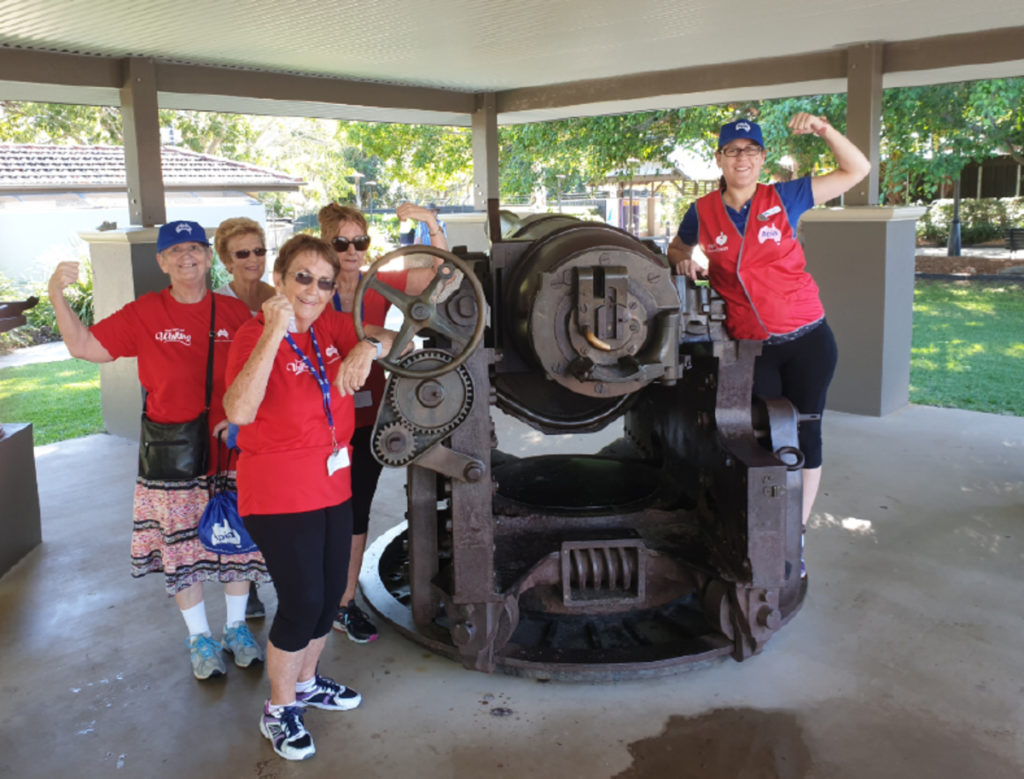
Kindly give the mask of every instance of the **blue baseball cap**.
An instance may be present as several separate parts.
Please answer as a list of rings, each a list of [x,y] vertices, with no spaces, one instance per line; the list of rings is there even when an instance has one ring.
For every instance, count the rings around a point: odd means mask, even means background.
[[[721,126],[718,143],[719,150],[734,140],[745,139],[753,141],[763,148],[764,144],[761,128],[757,123],[748,120],[740,119]]]
[[[204,228],[196,222],[181,220],[165,223],[159,230],[157,244],[157,251],[161,252],[174,245],[185,242],[195,242],[206,246],[210,245]]]

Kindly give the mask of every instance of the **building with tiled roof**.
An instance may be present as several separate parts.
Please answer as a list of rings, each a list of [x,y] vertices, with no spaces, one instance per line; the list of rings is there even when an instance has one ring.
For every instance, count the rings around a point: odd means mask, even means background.
[[[0,273],[16,282],[38,283],[46,279],[59,260],[87,257],[88,251],[79,234],[129,226],[128,199],[123,147],[115,146],[0,144]],[[212,229],[228,217],[245,216],[267,225],[264,205],[253,196],[260,192],[297,191],[305,182],[273,170],[166,145],[161,150],[167,220],[190,219]],[[279,239],[278,230],[268,230],[269,247],[274,250]]]
[[[122,192],[127,189],[123,146],[105,146],[0,144],[0,194],[17,194],[67,192]],[[172,146],[165,146],[160,150],[165,191],[195,191],[226,190],[248,192],[275,191],[297,191],[305,182],[278,172],[247,163],[211,156]]]

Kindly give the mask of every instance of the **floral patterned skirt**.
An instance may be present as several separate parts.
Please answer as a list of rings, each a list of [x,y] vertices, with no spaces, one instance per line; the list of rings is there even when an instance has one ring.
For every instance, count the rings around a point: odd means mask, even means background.
[[[165,590],[172,596],[196,583],[248,581],[263,583],[271,581],[260,552],[237,555],[220,555],[207,551],[198,539],[197,527],[208,500],[208,477],[202,477],[183,481],[151,481],[138,477],[135,489],[131,549],[131,573],[133,577],[141,577],[148,573],[162,571],[165,576]],[[234,489],[233,472],[228,487]]]

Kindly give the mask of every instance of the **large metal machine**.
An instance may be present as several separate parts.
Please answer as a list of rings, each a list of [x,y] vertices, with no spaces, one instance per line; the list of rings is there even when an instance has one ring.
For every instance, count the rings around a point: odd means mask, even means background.
[[[392,371],[373,435],[374,454],[385,465],[407,468],[408,519],[379,537],[367,554],[362,586],[373,607],[406,635],[470,668],[562,679],[619,678],[664,674],[724,655],[743,660],[756,653],[799,608],[807,585],[800,575],[801,455],[797,447],[797,414],[786,400],[752,399],[753,364],[760,343],[730,340],[724,329],[724,304],[709,288],[672,276],[665,257],[620,229],[557,215],[521,222],[485,254],[426,250],[444,259],[434,283],[413,299],[375,279],[382,263],[424,247],[401,248],[370,269],[357,289],[357,310],[366,289],[375,288],[401,310],[405,321],[384,366]],[[582,454],[517,457],[502,451],[491,417],[494,406],[546,435],[593,432],[621,424],[622,436],[599,450]],[[400,356],[416,335],[428,337],[425,347]]]

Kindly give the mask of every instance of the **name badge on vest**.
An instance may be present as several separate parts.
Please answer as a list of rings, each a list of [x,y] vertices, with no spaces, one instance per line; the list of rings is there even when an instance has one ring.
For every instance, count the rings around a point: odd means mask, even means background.
[[[781,212],[781,206],[776,205],[771,208],[757,215],[757,219],[760,221],[768,221],[770,217],[776,214]]]
[[[342,447],[327,457],[327,470],[328,476],[332,476],[338,470],[349,467],[350,463],[347,447]]]

